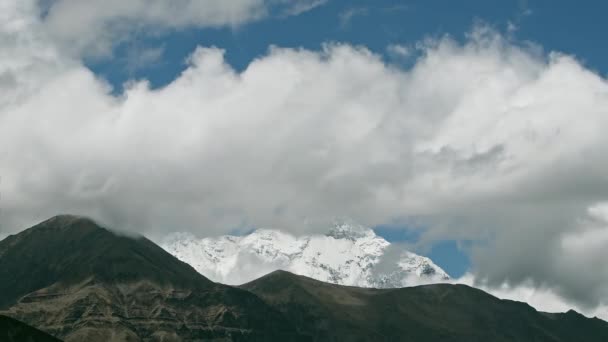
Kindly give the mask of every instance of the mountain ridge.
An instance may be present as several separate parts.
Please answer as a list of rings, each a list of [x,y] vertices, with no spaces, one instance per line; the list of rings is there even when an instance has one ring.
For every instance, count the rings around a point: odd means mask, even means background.
[[[136,279],[141,276],[150,278],[160,283],[165,283],[169,277],[173,283],[182,283],[189,286],[209,286],[213,282],[193,272],[191,266],[180,261],[169,258],[164,250],[159,250],[155,244],[143,236],[130,237],[118,235],[107,229],[100,226],[89,218],[71,215],[58,215],[21,232],[10,236],[0,242],[0,255],[3,266],[0,270],[0,279],[14,279],[18,286],[13,286],[5,282],[0,283],[0,308],[7,306],[9,296],[17,297],[40,288],[50,286],[59,280],[65,285],[78,284],[93,275],[99,282]],[[32,278],[37,279],[36,284],[25,281]],[[36,239],[28,239],[33,235],[37,235]],[[18,291],[11,293],[11,289]]]
[[[565,313],[551,313],[539,312],[526,303],[499,299],[481,290],[462,284],[434,284],[392,289],[377,289],[350,287],[326,283],[310,278],[278,270],[240,287],[255,293],[297,322],[300,332],[313,335],[317,340],[400,341],[502,341],[608,341],[608,322],[595,318],[588,318],[572,310]]]

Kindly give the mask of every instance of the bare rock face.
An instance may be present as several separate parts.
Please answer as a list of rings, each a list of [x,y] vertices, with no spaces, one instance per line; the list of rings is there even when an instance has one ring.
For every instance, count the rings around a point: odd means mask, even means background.
[[[6,315],[18,319],[66,341],[127,341],[260,340],[270,339],[293,340],[298,338],[281,314],[247,291],[211,282],[145,238],[120,236],[99,226],[90,220],[71,216],[59,216],[0,242],[0,307]]]
[[[233,335],[249,336],[254,330],[246,328],[266,324],[262,316],[256,320],[247,309],[226,303],[226,297],[236,297],[234,301],[239,301],[239,296],[252,297],[246,292],[221,286],[197,291],[176,289],[162,286],[146,281],[121,284],[113,286],[90,281],[67,288],[56,287],[44,289],[27,295],[4,313],[26,322],[66,341],[137,341],[144,340],[173,341],[223,338]],[[262,303],[257,303],[259,309],[263,310],[266,306]],[[272,312],[262,312],[271,317],[276,314]],[[266,325],[265,329],[275,328]]]

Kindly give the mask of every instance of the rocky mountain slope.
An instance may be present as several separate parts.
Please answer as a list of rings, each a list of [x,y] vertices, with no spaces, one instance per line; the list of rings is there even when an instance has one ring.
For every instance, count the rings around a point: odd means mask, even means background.
[[[315,341],[545,341],[608,341],[608,323],[597,318],[589,319],[573,311],[562,314],[553,314],[538,312],[526,303],[498,299],[480,290],[463,285],[436,284],[397,289],[376,289],[349,287],[325,283],[309,278],[282,271],[276,271],[241,287],[258,295],[268,303],[282,312],[298,327],[300,333],[311,335]]]
[[[261,229],[244,236],[225,236],[199,239],[187,233],[175,233],[165,238],[160,244],[168,252],[192,266],[200,273],[214,281],[235,285],[242,284],[279,269],[331,283],[351,286],[385,288],[393,288],[419,284],[439,282],[449,280],[449,276],[429,259],[410,252],[390,243],[375,234],[373,230],[353,224],[341,223],[333,227],[326,235],[294,236],[288,233],[276,230]]]
[[[255,340],[279,339],[296,340],[288,321],[256,296],[242,290],[211,282],[186,264],[176,259],[146,238],[121,236],[99,226],[91,220],[73,216],[58,216],[0,242],[0,309],[5,314],[67,341],[174,341],[204,339]]]

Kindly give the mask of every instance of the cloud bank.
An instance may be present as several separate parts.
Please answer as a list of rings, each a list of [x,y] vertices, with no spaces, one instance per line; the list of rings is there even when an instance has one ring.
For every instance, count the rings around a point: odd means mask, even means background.
[[[239,73],[224,61],[222,49],[202,46],[192,53],[187,70],[163,89],[151,90],[145,80],[131,82],[121,96],[113,96],[108,85],[61,48],[63,43],[48,29],[62,5],[74,12],[80,6],[66,0],[54,2],[45,18],[40,19],[40,8],[32,1],[0,3],[0,113],[1,233],[6,234],[60,212],[83,214],[123,229],[151,234],[187,230],[200,235],[214,235],[249,226],[279,228],[298,233],[320,231],[336,217],[349,217],[368,226],[395,221],[411,222],[428,228],[422,239],[464,239],[477,241],[470,250],[476,279],[490,286],[529,284],[548,289],[589,309],[604,304],[608,295],[608,268],[604,252],[608,247],[608,138],[604,131],[608,120],[608,83],[573,57],[518,44],[485,27],[475,29],[463,44],[447,38],[419,43],[421,55],[411,69],[402,70],[362,47],[329,43],[321,52],[274,47]],[[183,25],[201,18],[183,17],[167,22],[147,14],[130,20],[158,25]],[[229,9],[221,24],[229,24],[242,16],[240,10]],[[103,42],[105,31],[85,31]],[[163,1],[157,1],[158,13],[163,12]],[[259,13],[249,8],[245,17]],[[244,1],[255,9],[258,3]]]

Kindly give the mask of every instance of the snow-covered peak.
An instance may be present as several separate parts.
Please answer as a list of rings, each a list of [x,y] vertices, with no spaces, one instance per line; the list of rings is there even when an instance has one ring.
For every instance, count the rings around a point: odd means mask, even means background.
[[[372,238],[376,237],[376,236],[373,230],[366,227],[349,222],[336,222],[326,235],[332,237],[336,239],[344,239],[355,240],[363,238]]]
[[[373,230],[356,224],[343,222],[333,226],[326,235],[297,236],[278,230],[260,229],[244,236],[225,236],[199,239],[187,233],[175,233],[168,236],[159,244],[165,249],[179,259],[190,264],[199,272],[213,281],[236,285],[250,281],[270,272],[281,269],[331,283],[364,287],[397,287],[450,280],[448,275],[428,258],[417,255],[389,242],[375,234]]]

